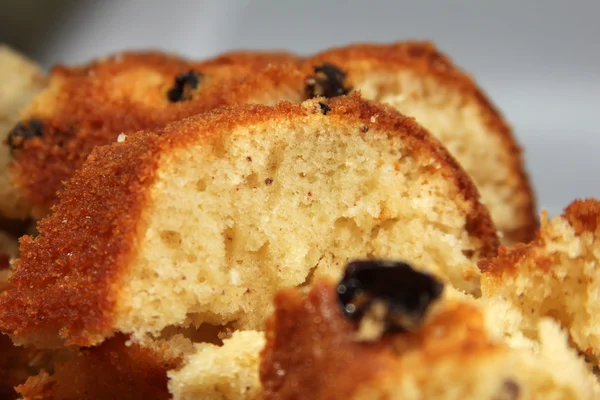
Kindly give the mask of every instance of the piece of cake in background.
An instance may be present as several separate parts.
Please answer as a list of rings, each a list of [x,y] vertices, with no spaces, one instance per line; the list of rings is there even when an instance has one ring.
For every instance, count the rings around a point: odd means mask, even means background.
[[[477,260],[496,255],[497,239],[490,217],[470,179],[446,150],[411,118],[404,117],[394,109],[353,96],[316,100],[299,104],[283,103],[273,107],[252,105],[221,109],[168,125],[155,132],[138,132],[108,146],[98,147],[66,187],[54,212],[38,224],[39,236],[21,238],[21,254],[9,290],[0,296],[0,329],[18,341],[53,347],[64,343],[87,346],[99,343],[118,331],[139,339],[168,327],[205,323],[220,325],[232,323],[234,329],[261,329],[266,315],[270,314],[272,295],[282,287],[308,284],[314,275],[337,276],[348,258],[401,256],[432,268],[459,288],[479,292]]]
[[[600,230],[600,203],[597,199],[576,200],[567,207],[562,215],[549,219],[547,213],[542,214],[541,227],[536,239],[530,244],[517,245],[511,248],[503,248],[497,258],[481,261],[479,264],[483,272],[482,289],[484,297],[499,298],[510,302],[525,315],[520,328],[528,335],[535,335],[537,323],[541,318],[550,317],[558,321],[569,334],[571,341],[592,366],[597,368],[600,355],[600,325],[598,318],[600,311]]]
[[[12,129],[2,150],[11,161],[11,168],[0,171],[3,179],[10,183],[10,193],[18,193],[24,201],[13,205],[12,197],[0,197],[0,204],[5,203],[3,208],[25,208],[26,202],[33,205],[32,214],[38,218],[46,214],[56,200],[56,192],[62,188],[62,182],[69,179],[95,146],[109,144],[120,134],[145,129],[159,128],[169,122],[200,113],[219,106],[253,101],[252,93],[245,92],[236,97],[231,88],[258,69],[262,69],[273,63],[296,63],[300,60],[292,54],[281,52],[230,52],[209,60],[197,62],[158,52],[124,52],[100,59],[83,66],[56,66],[52,70],[48,87],[21,111],[19,124],[13,120]],[[27,213],[11,213],[7,210],[7,215],[26,217]]]
[[[292,289],[283,290],[275,297],[275,312],[267,323],[266,346],[261,359],[260,375],[264,400],[307,399],[363,399],[367,400],[388,399],[468,400],[473,399],[598,399],[600,388],[595,377],[567,344],[566,337],[552,321],[545,320],[540,323],[539,347],[535,349],[511,347],[489,330],[487,319],[500,319],[477,305],[474,300],[462,300],[444,294],[436,301],[422,283],[415,284],[409,295],[388,286],[393,280],[378,281],[375,276],[369,274],[368,290],[357,291],[353,302],[346,303],[347,286],[324,281],[318,282],[308,294]],[[363,341],[357,334],[362,321],[347,317],[349,304],[369,309],[378,318],[397,323],[379,332],[381,336]],[[416,308],[427,310],[406,329],[402,317]],[[375,313],[376,305],[383,305],[383,312]],[[404,281],[405,286],[414,283],[415,277]]]
[[[11,158],[10,149],[4,144],[11,130],[19,120],[19,112],[33,97],[37,93],[43,89],[46,83],[46,79],[41,68],[32,61],[0,42],[0,169],[0,216],[11,218],[26,218],[29,213],[28,205],[23,199],[21,194],[12,183],[8,171]]]

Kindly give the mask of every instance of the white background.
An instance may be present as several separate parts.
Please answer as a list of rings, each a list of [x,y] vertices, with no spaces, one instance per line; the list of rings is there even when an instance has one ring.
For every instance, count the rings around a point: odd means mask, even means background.
[[[538,195],[538,205],[556,214],[575,197],[600,196],[600,138],[597,118],[600,108],[600,1],[516,0],[492,1],[481,0],[415,1],[342,1],[308,0],[296,1],[236,0],[222,1],[83,0],[75,1],[0,0],[0,41],[7,41],[36,58],[46,66],[59,62],[76,63],[122,49],[161,48],[196,58],[210,56],[221,51],[240,48],[263,49],[287,49],[306,54],[332,46],[359,41],[391,41],[407,39],[432,39],[460,65],[472,73],[509,120],[526,152],[527,164]]]

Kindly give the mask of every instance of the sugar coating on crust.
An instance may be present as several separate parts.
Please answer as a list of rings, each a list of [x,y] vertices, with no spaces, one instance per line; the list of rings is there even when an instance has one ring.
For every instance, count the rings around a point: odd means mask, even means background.
[[[216,324],[234,323],[237,329],[258,329],[271,308],[271,293],[283,286],[295,286],[310,281],[310,274],[336,276],[349,257],[405,257],[436,270],[458,285],[477,291],[478,271],[473,262],[496,252],[497,240],[487,210],[481,205],[471,181],[441,145],[433,139],[412,119],[403,117],[394,110],[352,96],[328,101],[331,111],[324,116],[317,100],[298,105],[283,103],[273,107],[252,105],[220,110],[174,123],[161,130],[130,135],[125,141],[96,149],[62,194],[53,214],[38,223],[39,237],[23,237],[12,289],[0,296],[0,328],[21,340],[51,346],[62,342],[84,345],[100,342],[115,329],[140,335],[174,325],[205,322]]]
[[[600,215],[600,202],[594,199],[573,201],[562,215],[549,219],[547,213],[542,213],[542,225],[535,241],[526,245],[517,245],[511,248],[502,248],[497,258],[481,261],[479,264],[484,273],[482,280],[482,289],[484,296],[492,298],[497,297],[507,300],[524,314],[522,329],[530,335],[535,333],[537,321],[544,317],[551,317],[557,320],[569,333],[572,340],[581,353],[594,359],[594,365],[600,356],[600,326],[596,317],[600,312],[598,297],[600,290],[600,273],[598,269],[600,261],[600,247],[598,243]]]
[[[10,131],[18,121],[20,109],[26,105],[36,93],[43,89],[46,83],[46,79],[40,67],[30,60],[5,45],[0,44],[0,86],[0,215],[13,218],[25,218],[29,212],[29,206],[12,182],[8,167],[12,159],[9,148],[4,144]]]
[[[275,312],[267,323],[267,344],[261,356],[260,376],[265,400],[302,399],[493,399],[595,399],[600,392],[594,377],[567,347],[564,335],[549,321],[545,321],[541,341],[541,350],[536,353],[512,349],[488,334],[483,314],[474,303],[447,299],[420,327],[413,331],[387,335],[375,342],[356,341],[356,326],[343,318],[336,296],[334,286],[327,282],[319,282],[306,296],[291,288],[281,292],[275,298]]]
[[[349,84],[366,98],[375,100],[392,105],[402,113],[413,117],[444,144],[457,159],[473,179],[492,215],[493,220],[507,243],[524,242],[533,239],[537,225],[533,192],[526,173],[520,147],[503,118],[470,76],[455,65],[430,42],[400,42],[389,45],[369,44],[359,44],[325,51],[306,61],[310,65],[329,63],[336,66],[346,73]]]
[[[33,101],[21,114],[21,122],[26,125],[38,120],[42,127],[39,137],[27,140],[14,152],[15,162],[12,168],[12,174],[19,189],[27,199],[35,205],[34,216],[43,216],[56,201],[56,192],[83,162],[94,147],[111,143],[120,133],[161,127],[166,123],[203,112],[218,106],[242,103],[252,100],[253,93],[236,89],[237,85],[250,74],[266,67],[271,63],[293,63],[298,61],[293,55],[285,53],[270,53],[234,52],[223,55],[213,60],[195,62],[159,52],[124,52],[94,61],[87,65],[78,67],[56,66],[51,73],[49,87],[36,97]],[[190,93],[184,101],[170,101],[170,92],[174,87],[177,76],[192,72],[196,74],[198,85],[190,89]]]

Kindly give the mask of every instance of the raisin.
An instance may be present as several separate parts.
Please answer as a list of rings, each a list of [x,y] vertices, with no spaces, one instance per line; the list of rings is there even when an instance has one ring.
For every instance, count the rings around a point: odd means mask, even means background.
[[[331,106],[330,108],[327,104],[320,102],[319,101],[319,105],[324,115],[327,115],[328,112],[331,111]]]
[[[273,179],[271,178],[266,178],[265,181],[265,183],[267,186],[272,184],[273,183]]]
[[[203,75],[193,70],[176,76],[174,86],[168,91],[167,96],[170,102],[178,102],[188,100],[191,98],[191,92],[197,88]]]
[[[319,97],[325,97],[329,98],[348,94],[353,89],[346,83],[346,73],[344,72],[334,65],[327,63],[314,67],[314,75],[306,80],[306,84],[305,91],[308,98]]]
[[[38,120],[32,120],[27,123],[19,122],[9,133],[6,142],[12,150],[16,150],[22,148],[26,140],[42,136],[42,132],[43,126],[42,122]]]
[[[492,400],[516,400],[520,397],[521,393],[521,389],[518,383],[510,379],[504,381],[499,393]]]
[[[374,306],[385,306],[385,314],[382,322],[384,332],[393,331],[405,331],[418,326],[423,320],[430,305],[441,296],[443,289],[443,284],[429,274],[415,270],[408,264],[403,262],[383,260],[357,260],[349,263],[346,268],[344,276],[337,286],[338,299],[343,313],[348,320],[358,322],[369,313]]]

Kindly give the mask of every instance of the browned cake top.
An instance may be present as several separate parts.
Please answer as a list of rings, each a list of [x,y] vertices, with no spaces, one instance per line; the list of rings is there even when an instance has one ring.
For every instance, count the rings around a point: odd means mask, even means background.
[[[330,110],[324,115],[316,102],[313,106],[283,103],[273,107],[250,105],[221,109],[173,123],[155,133],[145,132],[133,134],[124,142],[96,148],[62,193],[53,213],[38,224],[40,235],[35,239],[27,236],[21,239],[21,256],[11,282],[12,288],[0,296],[0,329],[29,341],[44,342],[59,335],[72,344],[87,345],[97,342],[111,332],[113,313],[120,279],[135,251],[141,210],[146,207],[148,190],[155,180],[160,154],[173,148],[203,142],[209,145],[227,135],[237,126],[258,125],[266,121],[299,119],[311,114],[316,118],[328,118],[341,126],[359,126],[363,129],[375,129],[397,136],[412,154],[436,160],[440,169],[431,164],[431,174],[441,174],[458,187],[470,208],[467,217],[467,230],[481,241],[481,257],[494,256],[497,250],[497,238],[487,210],[480,204],[477,192],[469,178],[446,150],[411,118],[404,117],[393,109],[360,99],[357,95],[325,100]]]
[[[168,381],[167,372],[180,366],[181,362],[180,358],[171,358],[159,349],[153,349],[136,344],[126,345],[127,337],[119,334],[97,347],[77,350],[71,359],[57,362],[54,367],[55,371],[51,376],[44,372],[37,376],[31,377],[25,383],[16,389],[24,398],[35,399],[69,399],[104,400],[117,398],[122,399],[158,400],[171,398],[167,386]]]
[[[447,55],[441,53],[432,42],[407,41],[389,45],[375,44],[358,44],[329,50],[319,54],[307,60],[309,65],[318,65],[324,63],[329,63],[337,66],[343,70],[351,65],[353,70],[364,70],[365,75],[373,71],[382,70],[394,71],[400,67],[410,69],[421,75],[433,75],[440,81],[475,99],[484,111],[483,118],[490,129],[490,133],[497,134],[511,154],[510,167],[518,182],[520,192],[526,194],[527,200],[522,207],[522,228],[516,232],[510,232],[511,237],[523,242],[533,240],[538,224],[536,217],[534,194],[527,175],[525,171],[521,148],[517,143],[510,128],[501,114],[469,75],[456,66]]]
[[[400,376],[401,371],[407,367],[399,360],[406,354],[417,354],[407,372],[414,375],[426,374],[430,367],[440,360],[453,359],[458,363],[470,357],[487,352],[494,348],[490,343],[485,332],[483,317],[473,307],[466,304],[450,304],[441,312],[435,315],[415,331],[387,334],[379,340],[372,342],[356,341],[356,326],[344,319],[337,298],[335,286],[328,282],[318,282],[305,297],[296,289],[285,289],[275,297],[275,312],[267,322],[267,343],[261,357],[260,375],[265,400],[300,399],[348,399],[358,390],[367,386],[375,386],[388,376]],[[438,332],[445,332],[441,337]]]
[[[229,53],[210,61],[194,62],[174,56],[156,52],[137,53],[127,52],[101,59],[81,67],[58,66],[53,69],[48,88],[38,96],[21,117],[21,125],[14,130],[9,140],[16,162],[13,167],[16,182],[27,199],[36,205],[37,214],[44,214],[54,201],[63,181],[68,180],[95,146],[107,144],[115,140],[120,133],[160,127],[169,122],[200,113],[218,106],[242,103],[253,94],[246,91],[233,90],[236,84],[272,63],[290,63],[299,62],[293,55],[285,53],[257,53],[245,52]]]
[[[595,233],[600,225],[600,201],[593,199],[586,199],[582,200],[577,200],[571,203],[565,210],[563,214],[564,218],[566,218],[577,234],[579,235],[585,232]]]
[[[550,271],[552,265],[551,254],[544,252],[538,252],[538,249],[543,249],[548,238],[545,229],[545,224],[543,224],[535,240],[527,244],[518,244],[512,247],[501,247],[497,257],[479,261],[478,265],[481,271],[491,276],[500,276],[506,273],[510,273],[517,272],[517,263],[526,259],[530,258],[540,270],[546,272]],[[578,236],[586,232],[594,234],[600,225],[600,201],[593,199],[586,199],[573,201],[565,210],[561,217],[567,220]]]

